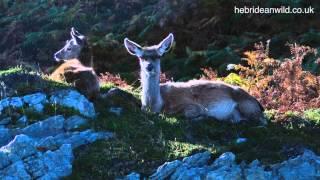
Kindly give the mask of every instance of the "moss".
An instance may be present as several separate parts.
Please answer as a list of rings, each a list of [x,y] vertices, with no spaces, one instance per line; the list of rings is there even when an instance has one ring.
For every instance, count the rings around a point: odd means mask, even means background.
[[[304,118],[305,118],[310,121],[316,123],[318,125],[320,125],[320,109],[311,109],[304,111],[304,115],[303,113]]]
[[[226,83],[239,86],[244,87],[248,84],[245,79],[243,79],[238,75],[234,73],[230,73],[227,77],[224,78],[224,82],[226,82]]]
[[[80,112],[74,109],[75,108],[66,107],[55,104],[51,104],[47,103],[49,104],[45,104],[44,109],[44,113],[42,114],[45,114],[49,116],[58,115],[63,115],[64,117],[68,117],[74,115],[80,115]]]
[[[13,67],[5,70],[1,70],[0,72],[0,76],[7,76],[11,74],[19,74],[25,72],[25,70],[20,66],[15,66],[17,67]]]
[[[112,83],[104,83],[100,85],[100,91],[103,92],[107,92],[111,89],[117,87]]]

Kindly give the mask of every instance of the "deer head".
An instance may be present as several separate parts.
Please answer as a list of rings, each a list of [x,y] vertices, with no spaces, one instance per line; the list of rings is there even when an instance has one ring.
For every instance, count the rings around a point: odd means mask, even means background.
[[[86,44],[86,40],[85,36],[81,34],[73,27],[72,27],[70,32],[71,38],[70,40],[67,40],[63,48],[58,51],[54,54],[54,58],[57,62],[64,61],[71,59],[78,58],[80,54],[82,49]]]
[[[144,75],[151,76],[160,75],[160,57],[164,55],[171,47],[173,43],[174,39],[174,37],[172,33],[170,33],[164,40],[157,45],[145,47],[142,47],[138,44],[132,41],[127,38],[124,39],[124,44],[127,50],[130,54],[138,57],[140,63],[141,73],[146,74]]]

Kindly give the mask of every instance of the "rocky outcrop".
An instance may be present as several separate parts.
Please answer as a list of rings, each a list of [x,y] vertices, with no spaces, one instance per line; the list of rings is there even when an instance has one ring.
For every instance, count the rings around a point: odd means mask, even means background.
[[[53,93],[49,97],[43,93],[37,93],[28,95],[21,97],[10,97],[0,100],[0,115],[4,109],[9,108],[20,108],[25,107],[30,108],[34,110],[39,113],[42,113],[46,104],[50,103],[56,106],[60,106],[65,107],[72,108],[77,111],[82,115],[89,118],[94,118],[96,115],[93,103],[91,103],[87,98],[86,100],[85,96],[74,90],[61,90]]]
[[[73,158],[72,149],[70,144],[66,144],[62,145],[58,150],[52,151],[41,152],[37,147],[37,142],[31,138],[25,135],[18,135],[7,145],[0,148],[0,179],[58,179],[65,176],[69,175],[72,171],[72,162]]]
[[[65,117],[61,115],[56,115],[36,122],[32,124],[28,125],[28,117],[24,115],[16,120],[16,126],[10,126],[12,117],[8,117],[1,120],[0,129],[0,179],[60,179],[71,174],[72,168],[73,155],[72,150],[82,145],[92,143],[98,140],[106,140],[112,138],[115,134],[108,132],[96,132],[91,129],[87,129],[90,121],[96,116],[93,104],[82,95],[76,91],[68,90],[54,92],[49,98],[46,94],[41,93],[37,93],[20,97],[10,97],[0,101],[0,112],[7,108],[15,109],[24,107],[33,108],[39,113],[43,112],[46,103],[52,103],[64,107],[70,107],[78,111],[80,115],[74,115],[69,117]]]
[[[304,153],[296,157],[283,162],[266,167],[257,160],[255,160],[249,164],[244,163],[238,164],[235,162],[236,157],[232,152],[226,152],[212,162],[211,159],[211,154],[208,152],[199,153],[185,158],[181,161],[177,160],[171,162],[167,162],[158,168],[154,174],[149,177],[151,179],[168,179],[172,180],[197,179],[240,179],[244,179],[253,180],[258,179],[262,180],[281,179],[287,180],[296,179],[320,179],[320,156],[315,155],[311,150],[305,150]],[[136,173],[132,173],[123,179],[139,179],[140,175]]]

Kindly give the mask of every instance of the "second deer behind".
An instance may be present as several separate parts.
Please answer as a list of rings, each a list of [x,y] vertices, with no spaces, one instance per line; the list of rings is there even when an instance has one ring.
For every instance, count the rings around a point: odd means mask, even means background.
[[[63,61],[63,63],[51,74],[49,78],[58,81],[64,81],[71,84],[76,87],[79,91],[87,96],[87,97],[92,98],[98,97],[100,92],[99,79],[92,67],[93,60],[92,57],[91,50],[88,44],[87,40],[85,36],[81,34],[72,27],[70,34],[72,39],[68,40],[63,48],[54,54],[54,59],[58,62]]]
[[[187,118],[195,120],[201,119],[209,117],[222,121],[227,121],[235,123],[242,121],[257,121],[265,123],[263,113],[263,109],[259,102],[245,91],[239,87],[228,85],[222,82],[214,81],[192,80],[188,82],[171,82],[160,84],[160,75],[161,71],[160,64],[160,59],[172,46],[174,39],[173,34],[169,34],[164,40],[157,45],[145,47],[143,47],[127,38],[124,40],[124,44],[128,52],[132,55],[138,57],[140,65],[140,71],[142,90],[142,95],[141,100],[142,106],[142,110],[149,110],[158,113],[162,111],[169,114],[176,114],[181,113]]]

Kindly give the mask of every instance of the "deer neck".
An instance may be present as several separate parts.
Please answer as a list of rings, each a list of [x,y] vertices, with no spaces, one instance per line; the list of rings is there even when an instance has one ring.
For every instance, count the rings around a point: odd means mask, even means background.
[[[149,110],[153,112],[157,112],[157,113],[161,111],[163,105],[163,101],[160,92],[160,68],[159,68],[155,71],[158,72],[154,75],[150,75],[146,72],[142,70],[141,69],[140,77],[141,75],[142,93],[141,99],[142,103],[142,109],[147,110]]]
[[[79,60],[84,66],[89,67],[93,67],[93,57],[91,48],[86,42],[85,45],[81,50],[80,54],[78,58]]]

